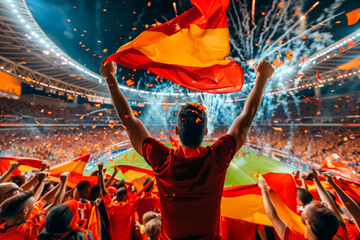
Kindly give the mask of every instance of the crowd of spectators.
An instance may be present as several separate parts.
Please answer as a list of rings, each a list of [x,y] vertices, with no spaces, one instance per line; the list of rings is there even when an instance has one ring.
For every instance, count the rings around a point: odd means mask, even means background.
[[[114,128],[107,127],[101,128],[94,125],[93,127],[73,128],[40,129],[9,131],[0,131],[0,155],[5,156],[30,157],[50,161],[51,165],[73,159],[88,153],[92,155],[92,159],[96,159],[111,150],[111,146],[127,139],[124,133],[124,130],[118,127]]]
[[[317,163],[321,163],[326,157],[335,153],[341,156],[336,160],[343,164],[352,167],[360,166],[360,128],[355,128],[305,127],[294,127],[293,129],[288,127],[275,128],[269,127],[257,127],[250,132],[248,138],[249,143],[265,148],[267,147],[281,150],[295,156]]]

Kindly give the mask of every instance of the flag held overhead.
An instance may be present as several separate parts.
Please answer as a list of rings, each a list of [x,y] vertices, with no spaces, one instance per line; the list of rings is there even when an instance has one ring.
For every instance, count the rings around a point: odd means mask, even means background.
[[[129,68],[146,69],[161,77],[165,78],[186,88],[197,91],[213,93],[227,93],[240,91],[242,87],[244,79],[244,75],[242,67],[231,59],[226,59],[230,52],[229,39],[229,32],[226,13],[229,4],[229,0],[193,0],[192,2],[195,6],[178,17],[160,25],[144,31],[135,39],[119,48],[117,52],[108,58],[107,61],[112,61]]]

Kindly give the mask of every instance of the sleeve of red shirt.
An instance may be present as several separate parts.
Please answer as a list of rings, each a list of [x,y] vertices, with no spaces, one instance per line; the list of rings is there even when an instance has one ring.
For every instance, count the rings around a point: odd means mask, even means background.
[[[29,239],[37,239],[37,237],[40,233],[43,228],[45,227],[45,223],[47,211],[46,210],[42,210],[40,211],[32,217],[28,219],[25,223],[19,226],[18,229],[19,230],[23,232],[28,236],[29,236]]]
[[[236,141],[234,137],[230,135],[225,135],[219,139],[211,146],[214,152],[217,157],[215,158],[219,165],[225,168],[227,168],[234,156],[236,152]]]
[[[161,143],[156,140],[152,138],[148,138],[144,140],[143,145],[143,156],[145,160],[152,168],[155,172],[160,168],[166,160],[166,159],[169,154],[170,149]]]
[[[112,200],[111,197],[109,193],[108,193],[104,196],[100,198],[104,201],[104,204],[107,209],[108,207],[109,209],[111,202],[112,204]]]
[[[305,240],[305,238],[300,234],[292,230],[287,226],[285,230],[284,236],[284,240]]]

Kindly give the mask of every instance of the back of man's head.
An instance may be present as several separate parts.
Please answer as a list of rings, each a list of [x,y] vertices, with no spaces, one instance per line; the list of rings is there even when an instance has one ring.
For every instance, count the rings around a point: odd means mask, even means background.
[[[317,238],[319,240],[331,240],[338,230],[339,226],[339,221],[337,217],[329,208],[325,207],[318,207],[316,203],[313,206],[312,204],[308,206],[309,210],[307,216],[311,226],[311,229],[314,234]]]
[[[149,192],[153,189],[154,185],[154,184],[153,180],[149,185],[144,191],[145,192]],[[151,178],[149,177],[147,178],[146,179],[143,184],[143,186],[146,186],[151,180]]]
[[[179,132],[179,137],[182,144],[186,147],[197,147],[201,145],[203,139],[207,129],[207,115],[205,111],[205,108],[200,105],[198,107],[197,103],[195,104],[188,104],[181,106],[177,118],[177,125]]]
[[[128,195],[127,191],[125,187],[122,187],[118,189],[116,194],[116,198],[118,202],[124,201],[126,200]]]
[[[77,187],[76,187],[80,197],[83,198],[87,198],[89,194],[90,188],[90,183],[87,181],[80,181],[82,182],[78,183]]]
[[[95,201],[96,199],[101,197],[100,194],[101,188],[99,184],[95,185],[94,187],[92,187],[90,191],[92,199]]]
[[[312,202],[313,201],[313,197],[311,193],[305,189],[301,188],[297,188],[297,196],[300,200],[301,202],[304,206]]]
[[[33,196],[35,194],[31,191],[27,191],[25,192],[9,198],[3,202],[0,206],[0,218],[6,221],[18,216],[27,206],[29,209],[29,211],[32,211],[33,205],[32,207],[30,202],[29,204],[29,198],[30,200]],[[26,218],[25,214],[22,215]]]

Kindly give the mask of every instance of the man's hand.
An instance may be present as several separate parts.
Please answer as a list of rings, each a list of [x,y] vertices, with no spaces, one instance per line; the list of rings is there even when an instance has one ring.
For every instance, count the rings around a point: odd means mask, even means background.
[[[256,64],[254,69],[257,76],[262,76],[260,77],[268,79],[273,76],[274,70],[274,69],[269,62],[267,62],[264,60],[257,64]]]
[[[333,184],[334,184],[333,178],[332,178],[331,174],[327,173],[324,173],[324,177],[325,176],[328,183],[332,185]]]
[[[41,169],[38,171],[43,171],[47,169],[50,169],[50,165],[49,165],[48,161],[44,160],[41,165]]]
[[[302,173],[300,175],[300,179],[306,180],[306,174]]]
[[[115,76],[117,68],[117,64],[113,62],[106,62],[107,58],[105,58],[101,63],[100,71],[103,77],[104,75],[105,79],[111,75]]]
[[[103,172],[103,169],[104,165],[102,164],[98,164],[98,166],[99,172]]]
[[[318,174],[316,170],[315,169],[311,169],[310,172],[312,175],[314,179],[314,180],[318,180]]]
[[[38,181],[41,182],[49,176],[49,173],[42,171],[43,172],[39,172],[38,175]]]
[[[66,182],[70,176],[69,172],[63,172],[60,176],[60,180],[62,184],[63,182],[63,184],[66,183]]]
[[[20,163],[18,162],[14,162],[10,164],[9,169],[11,171],[13,171],[17,169],[20,165]]]
[[[264,191],[267,191],[268,190],[268,186],[266,182],[267,181],[261,180],[258,182],[258,186]]]

